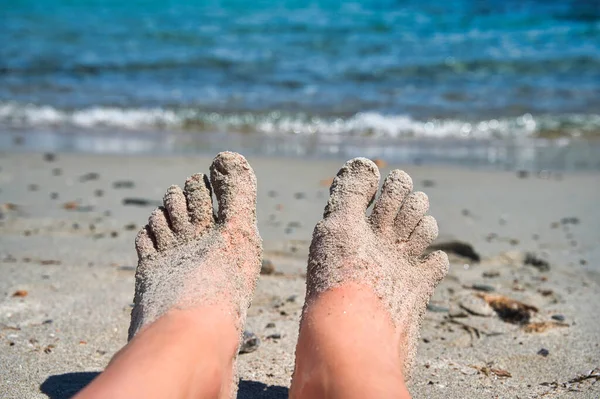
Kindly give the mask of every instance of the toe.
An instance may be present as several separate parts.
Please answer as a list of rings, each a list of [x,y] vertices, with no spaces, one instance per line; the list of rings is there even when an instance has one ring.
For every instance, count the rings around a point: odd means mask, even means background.
[[[331,185],[330,192],[330,196],[324,214],[324,218],[335,213],[341,213],[353,215],[365,215],[366,210],[373,199],[376,193],[378,187],[380,175],[377,166],[371,161],[365,158],[356,158],[348,161],[340,170]]]
[[[429,274],[436,285],[447,275],[449,268],[449,261],[448,257],[446,253],[442,251],[435,251],[428,255],[422,260],[421,265],[424,270]]]
[[[156,253],[156,249],[152,238],[149,226],[145,226],[142,230],[139,231],[136,237],[135,241],[135,245],[138,255],[138,259],[143,259],[148,257]]]
[[[177,235],[184,238],[190,238],[193,236],[194,230],[189,218],[186,198],[181,188],[176,185],[172,185],[167,191],[163,200],[173,232]]]
[[[219,207],[217,221],[222,224],[229,224],[234,223],[236,228],[253,227],[256,223],[256,193],[257,187],[256,178],[254,172],[246,160],[242,155],[231,152],[222,152],[216,156],[210,168],[211,174],[211,183],[218,201]]]
[[[397,215],[395,221],[396,230],[399,240],[407,240],[415,228],[426,213],[429,207],[429,203],[427,195],[422,192],[415,192],[408,196]]]
[[[184,192],[187,200],[187,205],[191,223],[193,224],[196,234],[200,235],[211,227],[214,222],[212,199],[212,192],[210,184],[206,175],[202,174],[195,174],[186,180]]]
[[[408,256],[420,256],[430,244],[437,238],[438,232],[438,227],[435,218],[429,215],[427,215],[422,218],[410,236],[405,246]]]
[[[374,229],[381,231],[393,226],[394,220],[402,204],[413,188],[413,183],[411,177],[403,171],[397,169],[390,172],[383,184],[380,195],[375,204],[370,218]]]
[[[166,211],[162,206],[153,211],[149,219],[149,225],[156,242],[156,247],[158,251],[163,251],[175,245],[176,243],[176,239],[174,234],[169,225],[168,218]]]

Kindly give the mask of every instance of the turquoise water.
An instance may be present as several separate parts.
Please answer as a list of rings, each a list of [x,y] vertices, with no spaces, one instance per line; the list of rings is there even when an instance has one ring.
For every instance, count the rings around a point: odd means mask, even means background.
[[[240,132],[262,136],[321,135],[385,140],[410,137],[476,139],[511,139],[527,137],[562,137],[571,138],[600,137],[600,5],[595,1],[518,0],[392,1],[214,1],[15,0],[2,2],[0,13],[0,129],[7,131],[39,130],[132,131]]]

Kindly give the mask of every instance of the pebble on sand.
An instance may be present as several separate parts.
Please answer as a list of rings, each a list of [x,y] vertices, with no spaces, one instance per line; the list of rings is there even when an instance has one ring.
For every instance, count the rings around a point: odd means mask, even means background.
[[[373,163],[375,163],[375,164],[379,169],[384,168],[387,166],[387,162],[386,161],[382,159],[376,158],[377,159],[373,159]]]
[[[540,258],[533,253],[529,252],[525,254],[524,264],[526,265],[530,265],[536,268],[541,272],[545,272],[550,270],[550,266],[548,262],[547,261]]]
[[[274,263],[267,259],[263,259],[260,274],[265,275],[270,275],[274,273],[275,272],[275,268]]]
[[[460,307],[464,309],[468,312],[474,315],[488,317],[492,316],[495,312],[493,308],[482,298],[478,296],[471,295],[467,295],[461,299],[459,303]]]
[[[118,189],[134,188],[135,187],[135,183],[132,181],[124,180],[120,180],[122,181],[115,181],[113,184],[113,188]]]
[[[242,339],[242,343],[239,349],[239,354],[249,353],[253,352],[257,350],[260,344],[260,339],[252,332],[245,330]]]
[[[28,295],[28,291],[24,290],[16,290],[12,295],[12,297],[26,297]]]

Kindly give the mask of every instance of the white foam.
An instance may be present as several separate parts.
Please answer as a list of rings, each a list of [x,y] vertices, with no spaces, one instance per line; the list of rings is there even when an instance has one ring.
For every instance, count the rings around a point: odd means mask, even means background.
[[[211,113],[189,108],[178,110],[155,108],[139,108],[93,107],[69,111],[43,105],[21,104],[9,102],[0,104],[0,123],[10,126],[24,128],[42,126],[73,126],[79,128],[118,128],[127,130],[194,129],[205,131],[234,131],[255,132],[271,135],[325,135],[398,138],[405,137],[428,138],[442,138],[447,137],[471,139],[518,138],[532,137],[541,131],[547,130],[562,131],[566,137],[572,137],[600,130],[600,115],[569,115],[553,117],[543,116],[537,117],[527,114],[518,117],[493,119],[476,121],[463,121],[456,119],[440,119],[418,120],[406,115],[385,115],[374,112],[362,112],[348,118],[307,116],[302,114],[290,115],[279,112],[273,112],[266,114],[227,114]]]

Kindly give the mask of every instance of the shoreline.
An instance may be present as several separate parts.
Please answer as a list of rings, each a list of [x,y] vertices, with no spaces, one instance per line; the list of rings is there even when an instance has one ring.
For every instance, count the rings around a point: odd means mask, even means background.
[[[469,139],[453,138],[422,138],[410,137],[402,138],[364,137],[333,135],[310,135],[276,136],[251,133],[231,133],[225,132],[199,133],[172,131],[89,130],[83,133],[78,130],[27,130],[21,131],[5,131],[0,133],[0,152],[65,152],[77,154],[180,156],[209,156],[225,150],[230,150],[253,156],[275,158],[305,158],[318,161],[332,159],[343,161],[358,156],[381,159],[387,162],[414,165],[457,166],[482,170],[521,170],[531,172],[600,171],[600,140],[567,138],[548,139],[544,138]]]
[[[570,392],[563,384],[600,365],[600,325],[598,321],[600,277],[598,191],[599,171],[567,172],[551,176],[453,166],[397,164],[382,165],[382,176],[397,166],[411,174],[416,189],[427,192],[440,228],[439,244],[455,240],[467,243],[481,256],[481,262],[451,254],[451,272],[436,291],[424,321],[415,371],[410,390],[415,398],[482,397],[539,397],[599,397],[600,385],[592,377],[570,385],[581,392]],[[0,199],[2,218],[0,222],[0,365],[0,390],[6,398],[67,397],[93,378],[126,341],[136,262],[133,238],[170,184],[183,184],[186,177],[196,172],[206,172],[213,156],[141,155],[137,156],[60,153],[51,156],[33,152],[5,153],[0,153]],[[246,327],[263,341],[255,352],[240,356],[240,397],[285,398],[293,366],[294,347],[304,293],[304,269],[313,226],[320,219],[328,194],[328,184],[343,162],[338,159],[312,159],[247,156],[258,177],[258,226],[264,241],[265,258],[273,263],[275,273],[261,276]],[[558,314],[565,325],[539,332],[527,332],[525,326],[505,321],[496,314],[479,316],[464,310],[478,293],[502,295],[538,308],[531,316],[531,322],[553,322]],[[549,270],[525,263],[528,252],[549,265]],[[124,199],[145,200],[141,205],[126,205]],[[538,354],[543,348],[550,353],[546,356]]]

